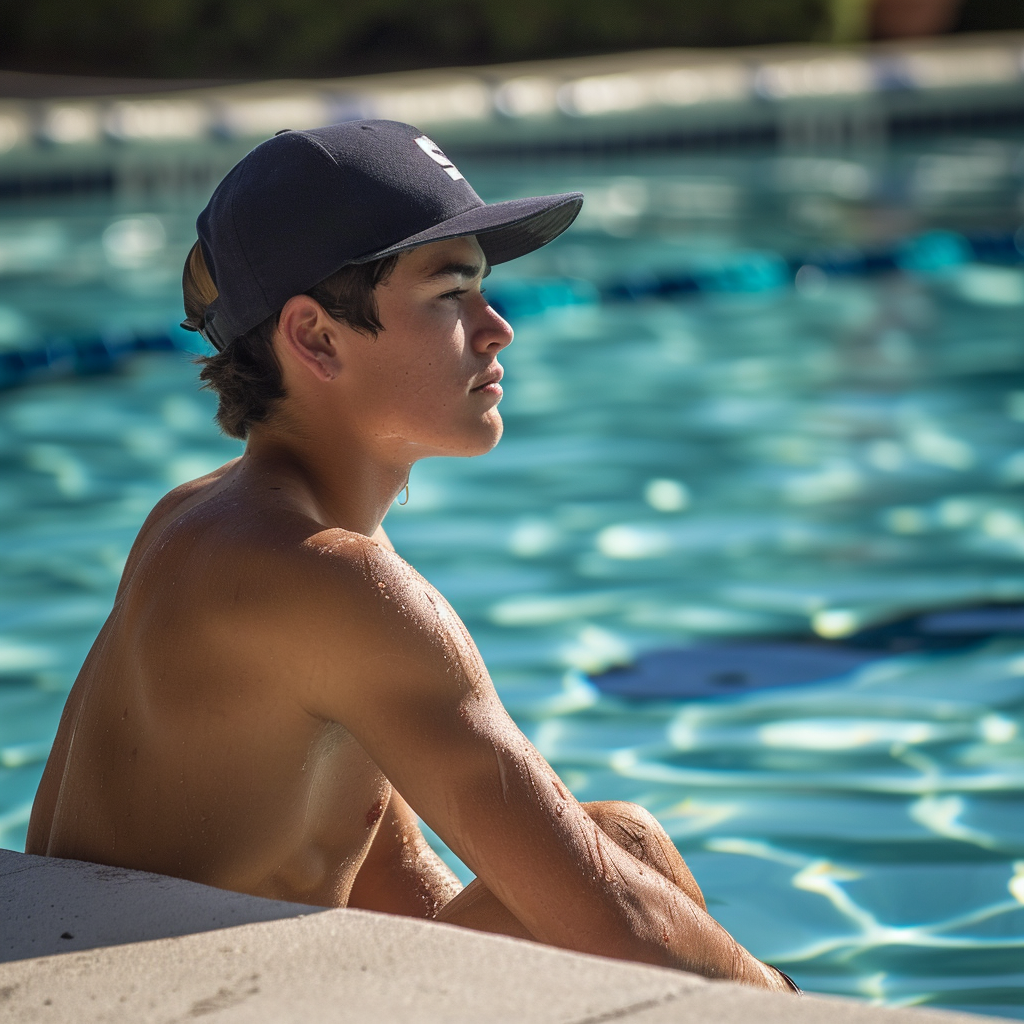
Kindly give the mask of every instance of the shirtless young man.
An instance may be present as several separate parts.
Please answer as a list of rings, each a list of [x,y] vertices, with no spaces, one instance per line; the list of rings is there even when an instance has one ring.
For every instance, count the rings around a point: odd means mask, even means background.
[[[69,697],[33,809],[26,852],[148,870],[268,898],[415,916],[786,991],[786,978],[748,953],[710,916],[690,871],[654,817],[635,805],[613,802],[580,805],[508,716],[466,629],[443,597],[394,552],[380,525],[418,458],[487,453],[501,437],[499,353],[512,341],[512,329],[488,304],[480,285],[490,266],[536,249],[570,225],[583,199],[574,194],[485,205],[435,145],[407,124],[367,121],[280,135],[256,148],[222,182],[201,217],[184,278],[188,322],[219,348],[201,374],[220,394],[220,425],[248,442],[244,456],[167,494],[149,515],[133,547],[111,612]],[[418,814],[477,875],[465,889],[426,844]]]

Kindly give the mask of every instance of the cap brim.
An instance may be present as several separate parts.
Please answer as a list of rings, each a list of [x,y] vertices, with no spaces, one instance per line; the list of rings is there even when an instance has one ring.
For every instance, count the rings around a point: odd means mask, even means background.
[[[576,192],[558,195],[517,199],[476,207],[385,248],[351,261],[361,263],[383,258],[434,242],[472,235],[476,235],[489,265],[496,265],[524,255],[546,245],[570,226],[578,214],[584,198],[582,193]]]

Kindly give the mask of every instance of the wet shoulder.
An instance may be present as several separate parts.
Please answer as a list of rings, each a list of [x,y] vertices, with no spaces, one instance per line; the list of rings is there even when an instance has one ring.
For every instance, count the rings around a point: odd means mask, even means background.
[[[357,639],[364,649],[379,641],[398,648],[459,644],[468,643],[469,637],[460,619],[442,595],[384,540],[333,529],[311,534],[302,545],[300,570],[309,616],[334,631],[342,621],[349,639]]]
[[[382,530],[373,537],[341,529],[323,527],[284,495],[255,497],[232,485],[229,466],[210,476],[175,489],[153,510],[136,543],[123,582],[125,609],[141,613],[134,621],[183,636],[207,636],[219,645],[248,646],[300,655],[308,649],[342,645],[346,652],[363,651],[381,639],[393,645],[406,635],[427,634],[434,638],[463,630],[454,613],[433,587],[391,548]]]
[[[382,533],[371,537],[340,529],[323,529],[312,533],[304,539],[296,553],[295,568],[322,600],[363,603],[368,602],[379,610],[414,611],[425,601],[430,605],[430,599],[437,592],[411,565],[398,555]]]
[[[467,694],[497,700],[479,652],[463,623],[442,595],[398,554],[368,537],[326,530],[309,538],[304,548],[310,564],[306,571],[302,615],[293,620],[296,633],[300,628],[309,645],[296,656],[308,658],[307,651],[315,651],[301,698],[304,707],[315,716],[351,725],[365,715],[441,714],[441,708],[456,708]]]

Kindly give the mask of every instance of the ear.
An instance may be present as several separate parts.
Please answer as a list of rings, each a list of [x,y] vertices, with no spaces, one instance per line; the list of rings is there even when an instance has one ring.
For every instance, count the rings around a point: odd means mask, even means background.
[[[280,344],[285,353],[311,372],[320,381],[326,382],[336,379],[342,370],[341,348],[342,344],[342,334],[341,325],[326,313],[320,304],[307,295],[296,295],[289,299],[282,308],[279,318],[277,332]]]

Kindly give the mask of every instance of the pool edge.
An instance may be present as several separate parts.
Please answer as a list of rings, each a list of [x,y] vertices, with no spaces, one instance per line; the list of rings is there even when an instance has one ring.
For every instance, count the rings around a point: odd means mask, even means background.
[[[178,879],[98,865],[31,856],[0,850],[0,964],[0,1001],[5,1019],[24,1021],[63,1019],[86,1024],[114,1019],[161,1022],[204,1016],[250,1021],[361,1020],[591,1022],[616,1020],[650,1024],[669,1021],[864,1024],[872,1022],[970,1024],[992,1018],[949,1012],[881,1009],[843,999],[776,995],[654,967],[579,954],[449,926],[357,910],[326,911],[230,893]]]

